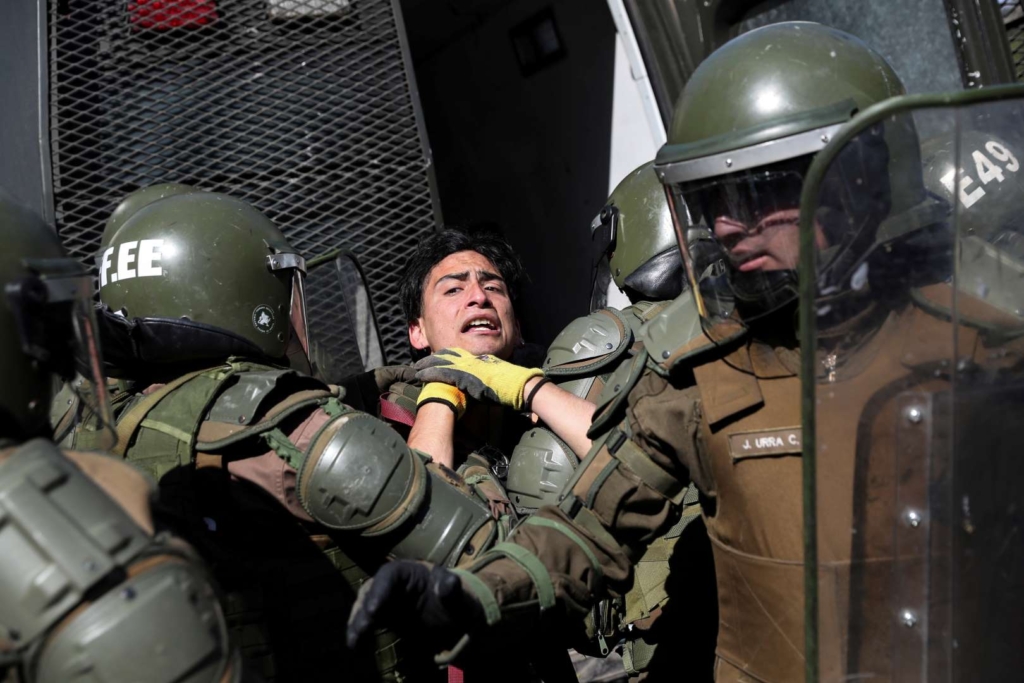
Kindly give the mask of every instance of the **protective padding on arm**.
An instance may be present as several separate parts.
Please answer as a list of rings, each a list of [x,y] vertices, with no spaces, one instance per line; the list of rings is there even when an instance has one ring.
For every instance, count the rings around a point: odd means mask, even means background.
[[[609,437],[601,437],[563,490],[558,508],[545,507],[516,529],[509,542],[521,546],[538,558],[547,571],[555,590],[556,598],[568,612],[584,613],[607,592],[620,595],[628,589],[631,564],[658,535],[678,520],[687,478],[682,468],[674,467],[659,454],[634,453],[635,458],[618,458],[609,448]],[[514,613],[523,620],[531,617],[523,605],[540,603],[541,596],[529,572],[507,558],[492,559],[488,556],[479,561],[474,571],[491,590],[504,612]],[[612,432],[624,435],[628,425],[620,423]],[[617,436],[613,444],[621,453],[624,441]],[[632,467],[643,470],[646,478],[639,475]]]
[[[300,502],[313,519],[330,528],[366,536],[388,537],[391,555],[400,559],[412,559],[453,566],[488,546],[495,535],[495,523],[489,511],[467,491],[460,490],[458,477],[426,465],[427,459],[413,451],[389,425],[367,414],[348,412],[327,423],[313,439],[298,473],[298,489]]]
[[[76,679],[78,671],[90,671],[90,680],[114,683],[119,681],[142,680],[171,683],[184,680],[209,683],[241,680],[240,659],[230,649],[227,622],[212,584],[203,569],[185,555],[157,555],[145,558],[129,567],[125,581],[88,604],[84,610],[74,612],[56,628],[32,663],[35,683],[56,683]]]
[[[229,647],[226,620],[207,574],[181,545],[147,535],[111,497],[49,442],[34,439],[0,460],[0,632],[11,649],[20,650],[29,680],[39,683],[73,680],[89,671],[89,680],[107,682],[130,680],[173,681],[231,681],[240,672]]]

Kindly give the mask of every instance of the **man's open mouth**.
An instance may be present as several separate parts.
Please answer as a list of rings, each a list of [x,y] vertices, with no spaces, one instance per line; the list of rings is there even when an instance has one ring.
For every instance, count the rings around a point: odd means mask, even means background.
[[[749,272],[758,270],[762,268],[766,265],[768,259],[766,254],[759,252],[747,255],[746,255],[738,265],[737,268],[740,272]]]
[[[487,318],[474,318],[467,322],[463,327],[462,332],[495,332],[499,331],[499,327],[497,323]]]

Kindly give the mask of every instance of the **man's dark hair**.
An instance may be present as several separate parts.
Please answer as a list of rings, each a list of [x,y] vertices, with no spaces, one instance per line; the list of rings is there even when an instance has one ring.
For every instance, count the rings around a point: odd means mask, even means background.
[[[431,269],[448,256],[460,251],[475,251],[491,261],[504,281],[511,301],[515,304],[525,277],[525,270],[518,255],[497,228],[491,224],[479,224],[475,226],[442,229],[423,239],[407,262],[400,286],[400,296],[406,322],[412,322],[422,315],[423,289]]]

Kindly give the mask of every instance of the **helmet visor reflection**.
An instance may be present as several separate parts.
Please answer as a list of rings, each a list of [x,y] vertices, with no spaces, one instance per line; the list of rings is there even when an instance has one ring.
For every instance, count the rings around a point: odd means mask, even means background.
[[[687,231],[688,252],[697,287],[710,314],[715,308],[723,314],[735,308],[747,322],[793,301],[796,295],[796,270],[799,259],[799,203],[805,172],[812,157],[800,157],[757,169],[679,185],[674,188],[687,207],[694,227]]]

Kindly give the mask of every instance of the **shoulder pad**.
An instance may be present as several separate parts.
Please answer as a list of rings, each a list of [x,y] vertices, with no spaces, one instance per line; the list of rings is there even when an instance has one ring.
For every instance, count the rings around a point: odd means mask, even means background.
[[[510,457],[506,485],[507,492],[518,512],[527,513],[546,505],[556,505],[560,493],[579,463],[579,459],[566,443],[549,430],[541,427],[535,427],[524,433]]]
[[[623,313],[614,309],[601,309],[571,322],[558,336],[549,348],[543,366],[546,376],[554,378],[578,376],[599,371],[617,361],[630,347],[635,339],[628,319]]]
[[[911,299],[916,307],[936,318],[946,321],[952,321],[955,298],[956,315],[959,325],[977,329],[984,333],[997,333],[1001,332],[1014,333],[1021,329],[1023,313],[1012,306],[1012,302],[1020,298],[1014,292],[1009,295],[1004,291],[990,291],[983,299],[959,288],[956,292],[949,283],[941,282],[911,290]],[[992,269],[998,269],[999,265],[993,265]]]
[[[228,671],[238,671],[241,663],[230,643],[228,622],[208,573],[189,555],[167,541],[152,548],[147,556],[124,573],[124,580],[101,595],[94,595],[54,628],[33,660],[33,682],[44,683],[81,679],[80,671],[95,681],[147,680],[151,683],[171,683],[177,681],[221,681],[238,680]]]
[[[278,387],[286,383],[293,393],[311,389],[329,390],[328,385],[318,380],[289,369],[274,368],[269,366],[256,366],[249,368],[243,368],[234,374],[234,380],[229,387],[219,394],[209,412],[208,419],[213,422],[223,422],[235,424],[250,424],[258,412],[263,401]]]
[[[0,584],[0,601],[4,606],[3,626],[6,634],[18,632],[21,643],[28,643],[40,636],[81,601],[106,577],[117,568],[125,566],[145,549],[149,540],[131,517],[50,442],[40,439],[34,439],[18,447],[0,465],[0,516],[5,522],[0,529],[0,562],[4,579]]]
[[[731,324],[724,330],[718,342],[712,341],[704,332],[696,301],[690,291],[686,291],[677,298],[641,328],[640,337],[651,359],[654,370],[663,375],[669,374],[676,365],[685,360],[689,360],[719,346],[724,342],[731,341],[744,335],[747,330],[737,323]]]

